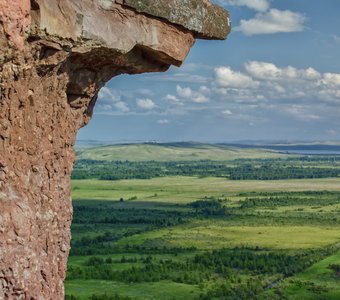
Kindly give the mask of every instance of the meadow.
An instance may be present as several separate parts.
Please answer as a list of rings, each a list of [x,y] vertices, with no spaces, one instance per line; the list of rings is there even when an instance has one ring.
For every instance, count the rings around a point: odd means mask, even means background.
[[[214,177],[202,178],[187,176],[176,176],[172,177],[167,177],[155,178],[148,180],[121,180],[117,181],[83,180],[72,180],[72,196],[74,200],[88,199],[99,200],[107,200],[111,201],[123,199],[129,201],[141,200],[146,201],[172,203],[186,203],[207,197],[228,197],[232,200],[239,200],[239,193],[256,192],[306,191],[321,191],[325,190],[332,191],[340,191],[340,178],[313,179],[260,181],[262,180],[247,180],[231,181],[224,178],[216,178]]]
[[[317,178],[266,180],[232,180],[226,177],[200,176],[190,174],[186,176],[161,176],[148,179],[109,180],[88,179],[72,181],[72,192],[74,207],[74,216],[72,228],[72,246],[65,289],[67,299],[266,299],[340,299],[340,178],[336,175],[331,178]],[[275,158],[280,163],[298,165],[304,167],[337,168],[338,158],[316,158],[310,159],[293,157]],[[247,164],[259,165],[259,158],[247,158]],[[238,161],[232,160],[228,162],[237,165]]]

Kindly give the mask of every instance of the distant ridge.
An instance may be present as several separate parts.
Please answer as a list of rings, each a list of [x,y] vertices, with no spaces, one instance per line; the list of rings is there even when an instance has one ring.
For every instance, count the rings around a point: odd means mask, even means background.
[[[318,151],[316,150],[333,151],[340,151],[340,144],[311,144],[313,143],[307,144],[309,143],[301,144],[225,144],[221,143],[223,144],[216,144],[219,145],[230,146],[234,147],[243,148],[255,148],[268,149],[280,151],[299,150],[303,151],[304,150],[313,150]]]
[[[79,147],[77,151],[77,159],[84,159],[110,161],[123,161],[127,160],[134,161],[151,161],[153,160],[160,161],[217,160],[232,160],[242,158],[267,158],[282,157],[285,155],[273,150],[267,149],[244,147],[236,147],[231,145],[221,144],[208,144],[196,142],[182,142],[162,143],[147,142],[143,143],[133,143],[97,145],[90,147]]]

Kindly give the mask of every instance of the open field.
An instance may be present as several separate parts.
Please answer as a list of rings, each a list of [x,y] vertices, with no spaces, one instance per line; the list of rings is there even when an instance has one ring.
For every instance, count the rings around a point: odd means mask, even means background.
[[[183,300],[192,299],[199,296],[199,287],[188,284],[169,282],[171,281],[162,281],[154,283],[151,282],[134,284],[123,283],[101,280],[87,280],[85,285],[83,280],[75,280],[71,282],[66,282],[65,289],[71,294],[78,295],[77,299],[88,299],[88,295],[98,294],[98,291],[102,291],[102,294],[113,295],[117,294],[124,296],[132,297],[134,299],[147,300],[164,300]]]
[[[203,178],[182,176],[157,178],[146,180],[123,180],[117,181],[73,180],[74,216],[72,250],[69,262],[69,270],[66,285],[66,294],[74,299],[91,299],[92,295],[101,299],[107,295],[118,297],[113,299],[225,299],[223,295],[230,295],[229,299],[336,299],[340,292],[337,278],[328,267],[329,263],[339,262],[340,232],[339,208],[340,204],[340,178],[262,181],[232,180],[210,177]],[[97,257],[93,264],[90,257]],[[217,263],[222,256],[225,261]]]
[[[87,180],[72,180],[72,190],[73,199],[119,200],[121,198],[126,200],[137,197],[134,201],[138,200],[163,202],[168,203],[187,203],[206,197],[230,197],[231,199],[240,193],[253,192],[269,192],[292,191],[321,191],[325,190],[332,191],[340,191],[340,178],[314,179],[278,180],[269,181],[251,180],[230,181],[224,178],[201,178],[184,176],[180,177],[169,177],[155,178],[148,180],[131,180],[109,181]]]
[[[73,175],[72,192],[74,207],[71,250],[66,283],[66,299],[115,300],[180,299],[196,300],[233,299],[237,300],[262,299],[275,300],[288,299],[340,299],[340,289],[340,255],[340,161],[338,156],[295,156],[276,153],[270,150],[191,143],[145,144],[107,146],[80,149],[78,162]]]
[[[297,226],[292,226],[288,225],[282,226],[233,226],[227,221],[214,221],[198,221],[183,225],[173,227],[149,232],[126,238],[119,241],[118,245],[132,244],[131,245],[144,245],[153,240],[160,240],[174,247],[194,247],[200,250],[209,250],[223,248],[248,247],[263,247],[269,249],[282,249],[286,250],[295,249],[306,249],[323,247],[333,243],[340,242],[340,226],[334,227]]]

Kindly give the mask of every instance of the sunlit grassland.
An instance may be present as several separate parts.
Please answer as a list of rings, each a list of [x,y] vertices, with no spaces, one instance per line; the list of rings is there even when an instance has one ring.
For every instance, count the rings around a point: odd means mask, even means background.
[[[126,200],[137,197],[137,200],[176,203],[188,203],[206,197],[232,197],[239,193],[250,192],[269,192],[292,191],[321,191],[325,190],[332,191],[340,191],[340,178],[312,179],[274,180],[261,181],[259,180],[228,180],[224,178],[207,177],[203,178],[184,176],[176,176],[172,177],[164,177],[145,180],[141,179],[131,180],[107,181],[91,180],[72,180],[72,193],[73,199],[114,200],[118,200],[122,198]]]
[[[339,264],[340,260],[340,251],[324,259],[296,275],[283,281],[277,288],[284,290],[284,295],[289,299],[295,300],[301,299],[312,300],[316,299],[319,300],[323,299],[336,300],[340,299],[340,279],[338,275],[336,275],[334,271],[329,268],[329,265],[334,264]],[[321,285],[322,287],[319,292],[315,292]]]
[[[340,242],[340,227],[294,226],[231,226],[230,221],[195,221],[188,224],[173,227],[149,232],[125,238],[119,241],[118,245],[124,245],[128,244],[135,245],[146,245],[153,240],[163,241],[175,247],[195,247],[201,250],[207,250],[223,248],[248,247],[262,247],[270,249],[298,249],[319,248],[336,242]]]
[[[340,243],[340,226],[338,214],[340,208],[339,193],[317,193],[317,191],[340,191],[340,178],[283,180],[267,181],[252,180],[232,181],[224,178],[208,177],[204,178],[192,177],[164,177],[145,180],[127,180],[111,181],[89,180],[72,180],[72,195],[76,205],[115,210],[127,210],[136,216],[138,210],[150,215],[155,210],[180,213],[195,212],[192,206],[186,205],[200,199],[219,199],[226,208],[227,214],[222,217],[205,217],[193,214],[182,222],[170,226],[152,227],[148,224],[112,223],[87,223],[73,224],[74,242],[84,237],[93,238],[108,232],[127,232],[131,229],[140,228],[141,233],[122,236],[103,245],[111,246],[113,251],[102,255],[94,253],[97,257],[113,258],[112,269],[116,271],[128,270],[133,267],[141,268],[145,265],[140,257],[146,257],[148,248],[156,265],[162,260],[170,259],[174,261],[182,262],[195,255],[225,248],[232,249],[239,248],[292,255],[305,251],[318,251],[332,245]],[[89,299],[90,295],[99,294],[128,296],[134,299],[196,299],[225,278],[216,274],[200,285],[183,283],[163,279],[156,282],[128,282],[109,280],[77,279],[67,280],[65,285],[66,293],[76,295],[78,299]],[[279,288],[288,299],[340,299],[339,279],[328,267],[330,263],[340,263],[340,252],[319,262],[295,276],[287,278],[270,289],[264,291],[257,299],[285,299],[273,293]],[[259,274],[235,269],[229,270],[235,279],[247,282],[260,277],[264,286],[284,277],[277,274]],[[248,198],[263,199],[271,197],[278,199],[266,206],[257,205],[241,208]],[[70,256],[69,266],[85,269],[89,255],[83,256]],[[122,256],[129,258],[138,257],[136,262],[120,263]],[[311,289],[311,282],[323,288],[322,293]],[[177,253],[169,252],[168,249],[184,249]],[[236,281],[231,284],[237,287],[240,282]],[[299,203],[291,203],[295,198]]]
[[[119,160],[123,161],[127,160],[134,161],[170,161],[203,160],[232,160],[240,158],[271,158],[286,157],[288,156],[271,150],[263,149],[248,149],[225,146],[212,145],[206,144],[188,143],[170,144],[137,144],[115,145],[97,147],[78,151],[77,155],[78,159],[104,160],[105,161]]]
[[[122,269],[127,268],[133,266],[140,266],[140,259],[146,258],[149,254],[143,254],[124,252],[119,253],[115,253],[107,255],[95,255],[98,257],[105,259],[110,258],[113,260],[113,264],[115,268]],[[152,255],[155,260],[166,259],[170,259],[174,261],[180,261],[194,256],[199,251],[193,251],[189,252],[179,253],[174,254],[164,253],[157,254],[157,253]],[[71,256],[71,262],[72,266],[81,266],[85,265],[88,260],[91,256]],[[131,262],[121,263],[121,259],[124,258],[129,259],[136,258],[138,262]]]
[[[127,284],[119,282],[106,281],[102,280],[86,280],[86,283],[82,280],[74,280],[72,281],[66,282],[65,287],[68,293],[77,295],[81,299],[88,299],[88,295],[95,294],[103,295],[101,294],[114,295],[119,292],[119,295],[132,297],[134,299],[143,300],[141,299],[156,300],[182,300],[193,299],[197,297],[200,291],[198,286],[167,281],[140,283]]]

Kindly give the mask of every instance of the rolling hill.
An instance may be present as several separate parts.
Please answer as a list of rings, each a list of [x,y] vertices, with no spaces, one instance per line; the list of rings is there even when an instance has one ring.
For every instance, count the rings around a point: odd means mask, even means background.
[[[88,148],[80,148],[77,152],[77,159],[85,159],[109,161],[115,161],[119,160],[123,161],[127,160],[132,161],[177,161],[200,160],[232,160],[240,158],[270,158],[283,157],[286,155],[270,149],[237,147],[226,145],[219,145],[190,142],[180,142],[178,143],[150,143],[128,144],[105,145]]]

